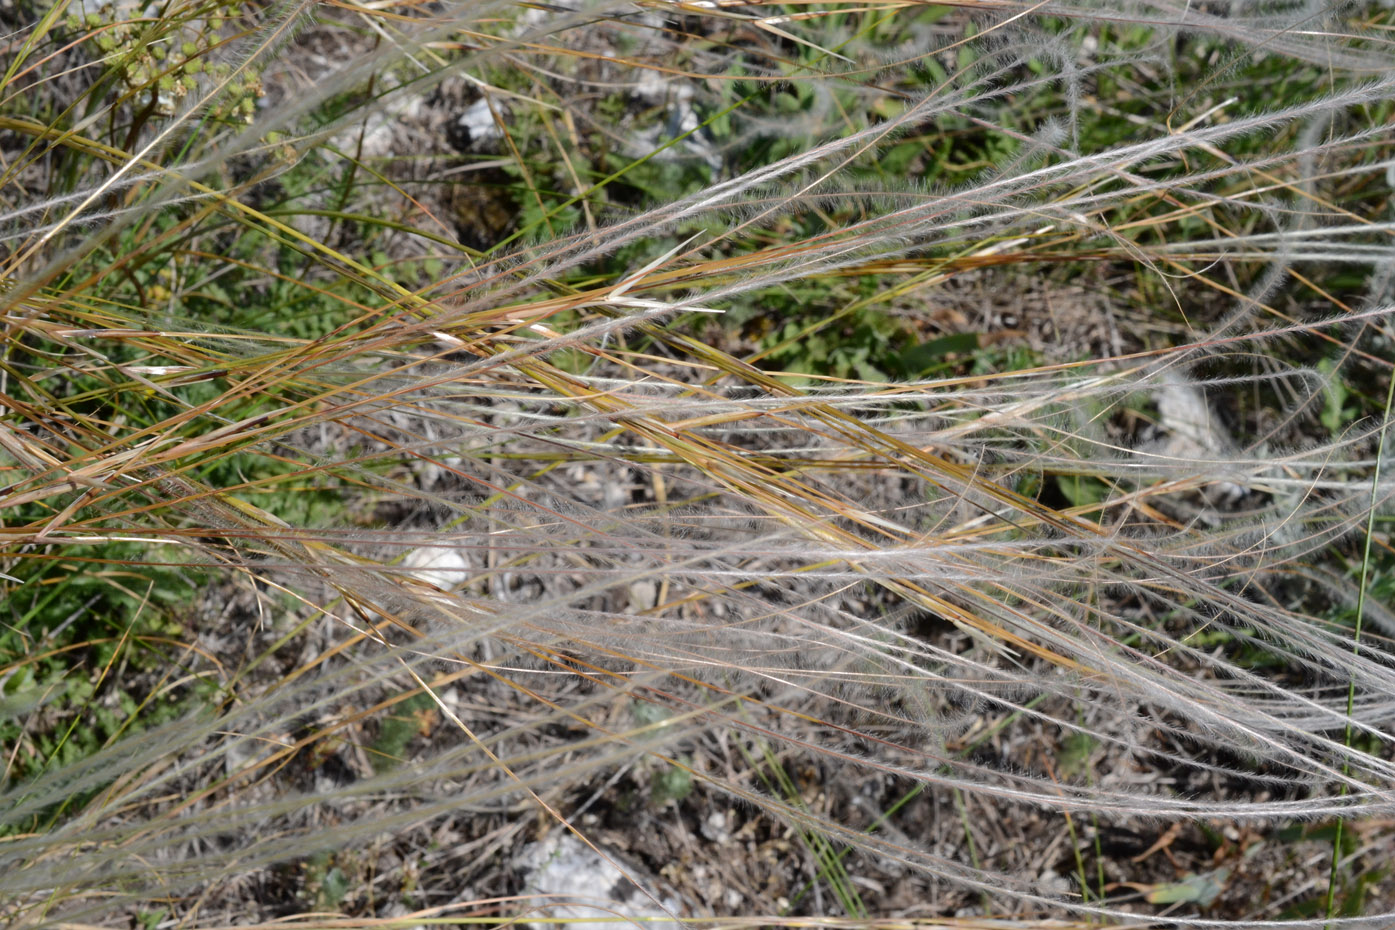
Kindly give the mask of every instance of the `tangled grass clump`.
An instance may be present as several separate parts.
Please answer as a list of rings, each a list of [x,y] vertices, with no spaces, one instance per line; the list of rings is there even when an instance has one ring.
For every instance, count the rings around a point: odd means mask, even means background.
[[[1390,411],[1395,74],[1390,12],[1376,7],[950,4],[587,4],[581,7],[346,2],[249,5],[173,0],[162,5],[17,3],[0,12],[8,49],[0,109],[0,261],[5,309],[0,406],[5,622],[0,654],[6,780],[0,810],[0,916],[14,927],[141,921],[191,927],[334,910],[340,927],[393,917],[518,919],[549,905],[515,897],[503,851],[542,820],[598,846],[585,819],[622,779],[651,778],[656,805],[707,802],[796,835],[833,900],[690,900],[688,917],[939,919],[973,905],[983,916],[1182,924],[1379,924],[1395,910],[1373,867],[1393,840],[1376,825],[1395,812],[1395,620],[1388,611],[1390,479],[1383,464]],[[1101,836],[1158,821],[1217,837],[1201,876],[1117,876]],[[1334,861],[1288,896],[1238,878],[1278,836],[1328,828]],[[1067,877],[977,849],[969,806],[1069,842]],[[1103,281],[1107,353],[1072,351],[1050,294]],[[964,821],[962,856],[895,824],[903,806],[950,798]],[[474,896],[432,900],[420,890],[448,831],[471,851]],[[863,900],[847,850],[939,906],[934,912]],[[979,280],[1000,304],[975,322],[952,299],[958,282]],[[1017,312],[1028,280],[1051,312],[995,328],[988,313]],[[865,778],[877,816],[821,801]],[[379,852],[351,895],[348,850]],[[805,764],[826,778],[812,790],[785,771]]]

